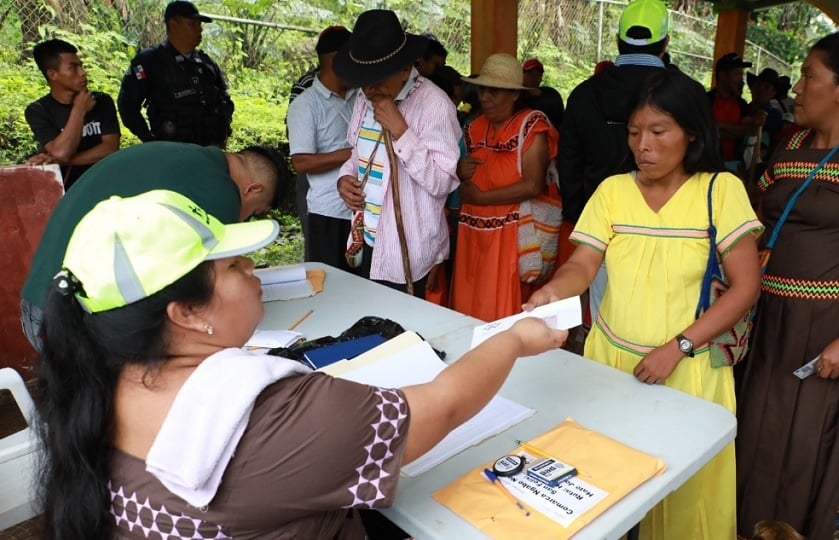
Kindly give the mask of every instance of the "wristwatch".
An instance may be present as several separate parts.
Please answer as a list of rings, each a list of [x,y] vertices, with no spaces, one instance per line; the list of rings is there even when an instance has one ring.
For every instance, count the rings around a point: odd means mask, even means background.
[[[678,334],[675,339],[676,339],[679,350],[686,356],[690,357],[694,357],[694,345],[693,341],[686,337],[682,334]]]

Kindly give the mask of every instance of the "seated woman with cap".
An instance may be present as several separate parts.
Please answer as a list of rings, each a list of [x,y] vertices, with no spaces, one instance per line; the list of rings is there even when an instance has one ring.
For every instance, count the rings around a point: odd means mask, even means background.
[[[240,255],[266,245],[278,234],[278,224],[269,220],[224,225],[182,195],[160,189],[130,198],[114,197],[97,205],[75,228],[45,308],[45,348],[37,368],[42,394],[40,432],[45,454],[41,483],[45,538],[146,538],[152,530],[164,538],[363,538],[365,534],[357,509],[387,507],[394,499],[401,465],[419,457],[488,402],[503,382],[517,357],[536,354],[561,345],[567,333],[550,329],[537,319],[526,319],[474,349],[430,383],[397,389],[378,388],[333,378],[288,359],[254,354],[241,350],[263,316],[260,281],[254,276],[252,261]]]

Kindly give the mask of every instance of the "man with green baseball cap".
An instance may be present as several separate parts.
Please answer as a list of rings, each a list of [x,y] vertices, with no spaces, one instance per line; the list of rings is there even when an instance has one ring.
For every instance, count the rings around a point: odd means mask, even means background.
[[[661,0],[635,0],[625,7],[620,18],[617,36],[618,55],[613,66],[579,84],[569,95],[561,129],[558,161],[560,189],[563,201],[563,219],[576,224],[585,205],[599,184],[608,176],[629,171],[623,162],[630,153],[627,141],[627,120],[642,83],[650,74],[665,68],[662,57],[667,50],[669,21],[668,10]],[[589,289],[590,311],[593,321],[606,287],[605,265]]]
[[[133,197],[123,198],[115,196],[99,203],[79,221],[69,240],[61,271],[54,279],[54,284],[60,292],[73,292],[86,312],[96,313],[122,307],[155,294],[187,274],[204,261],[226,258],[251,252],[270,243],[279,234],[279,224],[273,220],[261,220],[225,225],[182,194],[166,190],[154,190]]]
[[[668,38],[669,20],[669,13],[662,0],[635,0],[626,6],[620,17],[618,39],[619,41],[632,46],[646,46],[663,41]]]
[[[120,150],[93,165],[62,198],[51,215],[34,256],[21,293],[21,319],[23,331],[36,350],[40,350],[41,310],[53,277],[59,270],[71,233],[84,215],[100,202],[114,196],[129,197],[157,189],[165,189],[181,193],[223,223],[234,223],[276,207],[284,194],[288,175],[287,166],[272,150],[261,147],[250,147],[235,153],[225,152],[218,148],[171,142],[150,142]]]

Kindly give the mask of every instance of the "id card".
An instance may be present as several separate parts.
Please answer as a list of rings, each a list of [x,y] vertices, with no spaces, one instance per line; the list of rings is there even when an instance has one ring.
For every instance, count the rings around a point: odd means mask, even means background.
[[[795,370],[793,374],[800,379],[804,379],[815,373],[815,365],[822,355],[819,355],[804,365]]]

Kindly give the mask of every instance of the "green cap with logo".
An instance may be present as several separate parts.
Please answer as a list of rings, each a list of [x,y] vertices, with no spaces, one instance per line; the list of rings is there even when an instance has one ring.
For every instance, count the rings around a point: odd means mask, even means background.
[[[63,263],[64,270],[56,277],[56,286],[60,289],[69,287],[69,279],[78,280],[80,287],[74,294],[87,312],[95,313],[121,307],[155,294],[187,274],[203,262],[248,253],[269,244],[279,234],[279,224],[271,219],[224,225],[182,194],[166,190],[154,190],[133,197],[123,198],[115,196],[96,205],[76,226],[68,244]]]
[[[618,38],[629,45],[642,46],[653,44],[665,39],[668,33],[669,21],[669,13],[664,3],[660,0],[634,0],[621,13]],[[633,27],[649,30],[649,37],[643,30],[630,32]]]

